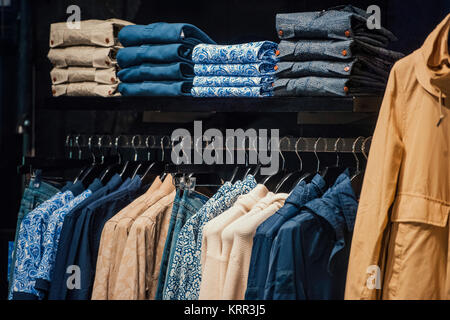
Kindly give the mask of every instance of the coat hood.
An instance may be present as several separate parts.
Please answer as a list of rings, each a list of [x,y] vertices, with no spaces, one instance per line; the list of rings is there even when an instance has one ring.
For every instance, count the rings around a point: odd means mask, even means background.
[[[438,97],[441,110],[438,125],[438,127],[444,118],[442,110],[444,106],[444,98],[450,97],[450,62],[449,49],[450,13],[435,29],[427,38],[422,47],[415,52],[415,72],[418,80],[422,87],[434,96]]]

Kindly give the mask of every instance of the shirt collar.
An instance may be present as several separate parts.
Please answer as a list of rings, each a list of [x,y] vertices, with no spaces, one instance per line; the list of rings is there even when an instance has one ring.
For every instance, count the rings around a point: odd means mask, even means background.
[[[321,196],[325,191],[326,185],[325,181],[320,174],[316,174],[308,185],[305,181],[301,181],[294,189],[286,200],[286,203],[289,203],[299,208],[304,205],[309,201],[316,198]]]
[[[121,176],[119,174],[115,174],[109,181],[106,185],[105,187],[109,190],[108,191],[112,190],[116,188],[121,184],[122,180]]]
[[[69,188],[68,190],[71,191],[74,196],[75,197],[82,193],[84,191],[84,187],[81,181],[78,181],[70,187]]]
[[[103,186],[100,180],[99,179],[95,179],[89,186],[87,189],[91,191],[92,193],[98,190]]]

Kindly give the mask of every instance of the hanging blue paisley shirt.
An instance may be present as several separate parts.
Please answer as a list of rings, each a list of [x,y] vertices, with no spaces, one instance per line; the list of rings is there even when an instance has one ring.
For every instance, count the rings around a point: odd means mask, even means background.
[[[43,292],[47,292],[52,276],[55,264],[56,255],[58,247],[61,232],[65,217],[72,209],[92,195],[93,191],[88,189],[61,208],[53,212],[48,221],[47,228],[45,231],[43,238],[43,253],[36,277],[35,288]]]
[[[13,282],[9,295],[9,299],[29,299],[33,296],[41,297],[41,295],[35,288],[36,275],[43,252],[43,234],[47,227],[47,222],[51,214],[56,210],[64,206],[74,199],[74,195],[70,190],[63,193],[59,192],[47,201],[43,203],[27,215],[21,223],[17,244],[16,259],[14,269]]]
[[[195,77],[193,83],[194,87],[262,87],[267,89],[271,88],[274,78],[269,76],[259,77],[224,77],[220,76],[204,77]]]
[[[257,77],[267,75],[273,75],[277,69],[275,63],[269,62],[259,62],[261,63],[238,64],[196,64],[194,67],[194,72],[196,76],[232,76],[253,77]]]
[[[193,97],[252,97],[256,98],[265,97],[269,97],[273,95],[272,90],[261,87],[193,87],[191,91]]]
[[[256,187],[256,182],[253,176],[249,175],[245,180],[236,182],[232,187],[230,183],[224,184],[216,195],[211,198],[199,211],[199,212],[190,218],[183,227],[178,237],[173,261],[168,273],[167,286],[165,289],[163,298],[166,300],[198,300],[201,280],[201,252],[203,232],[203,228],[205,224],[232,206],[240,195],[246,194]]]
[[[197,64],[241,64],[256,63],[266,61],[276,63],[277,59],[277,50],[278,44],[268,41],[262,41],[260,42],[255,42],[231,45],[217,45],[205,44],[203,43],[196,46],[193,51],[192,58],[193,62]]]

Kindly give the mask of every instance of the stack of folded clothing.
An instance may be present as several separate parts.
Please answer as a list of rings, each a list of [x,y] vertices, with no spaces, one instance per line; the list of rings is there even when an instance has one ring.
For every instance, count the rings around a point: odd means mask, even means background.
[[[164,23],[160,22],[145,26],[141,25],[128,26],[122,29],[119,35],[119,40],[126,47],[118,51],[117,59],[121,69],[118,74],[120,80],[119,91],[123,96],[179,96],[190,95],[194,74],[192,58],[192,52],[195,45],[202,43],[215,44],[212,39],[202,31],[193,25],[180,23]]]
[[[319,12],[312,12],[277,14],[276,19],[276,26],[279,38],[283,40],[279,43],[280,59],[276,73],[277,79],[274,84],[274,96],[340,96],[375,95],[382,94],[385,89],[390,69],[397,60],[403,58],[403,54],[385,49],[391,41],[396,40],[395,36],[389,31],[383,28],[379,29],[368,29],[367,22],[369,16],[365,11],[351,6],[342,6]]]
[[[121,45],[116,37],[123,27],[132,24],[126,21],[115,19],[107,20],[91,20],[81,21],[79,29],[70,29],[66,22],[52,24],[50,31],[50,49],[48,57],[54,67],[51,72],[52,88],[53,96],[99,96],[106,97],[118,95],[117,90],[118,84],[116,54]]]
[[[276,43],[268,41],[257,42],[234,45],[214,45],[200,44],[195,47],[192,58],[195,63],[194,72],[195,72],[194,85],[192,89],[192,95],[196,97],[264,97],[272,95],[272,89],[276,67],[278,51]]]

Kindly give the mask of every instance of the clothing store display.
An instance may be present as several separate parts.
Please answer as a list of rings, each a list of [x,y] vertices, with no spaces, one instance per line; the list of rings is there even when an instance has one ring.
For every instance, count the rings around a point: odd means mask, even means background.
[[[275,71],[275,64],[278,60],[277,44],[269,41],[256,42],[232,45],[218,45],[200,44],[195,47],[193,51],[192,58],[195,64],[194,69],[195,76],[192,91],[192,95],[198,97],[255,97],[272,96],[273,75]]]
[[[118,84],[113,84],[109,85],[105,84],[101,84],[97,82],[79,82],[77,83],[69,83],[54,85],[52,87],[52,92],[54,97],[63,96],[94,96],[107,97],[120,95],[116,91],[118,87]]]
[[[116,48],[104,47],[78,46],[71,47],[51,49],[48,54],[48,58],[54,67],[58,68],[75,67],[104,68],[109,68],[113,67],[117,64],[116,57],[118,49]]]
[[[118,32],[125,26],[130,25],[133,23],[118,19],[109,19],[107,20],[87,20],[79,22],[79,28],[69,28],[67,22],[53,23],[50,27],[50,44],[49,42],[50,48],[89,45],[87,46],[110,47],[120,45],[117,38]]]
[[[119,34],[119,39],[125,45],[124,49],[119,50],[118,59],[121,70],[118,75],[122,83],[118,89],[123,96],[181,96],[190,95],[194,75],[192,59],[192,51],[195,45],[200,43],[215,44],[203,31],[192,25],[179,23],[164,23],[160,22],[144,26],[140,25],[124,27]]]
[[[372,143],[361,195],[352,244],[345,295],[347,299],[450,299],[449,245],[450,177],[448,148],[450,135],[449,114],[450,75],[448,42],[450,27],[450,14],[444,19],[428,37],[422,47],[395,64],[391,72]]]
[[[378,95],[384,92],[389,72],[393,64],[405,55],[386,49],[389,43],[396,40],[395,36],[388,30],[384,28],[376,29],[369,29],[367,25],[370,15],[358,8],[348,5],[333,8],[319,12],[308,12],[277,14],[276,21],[276,27],[278,36],[281,40],[278,46],[280,65],[277,64],[275,74],[278,79],[274,83],[273,93],[277,96],[341,96]]]

